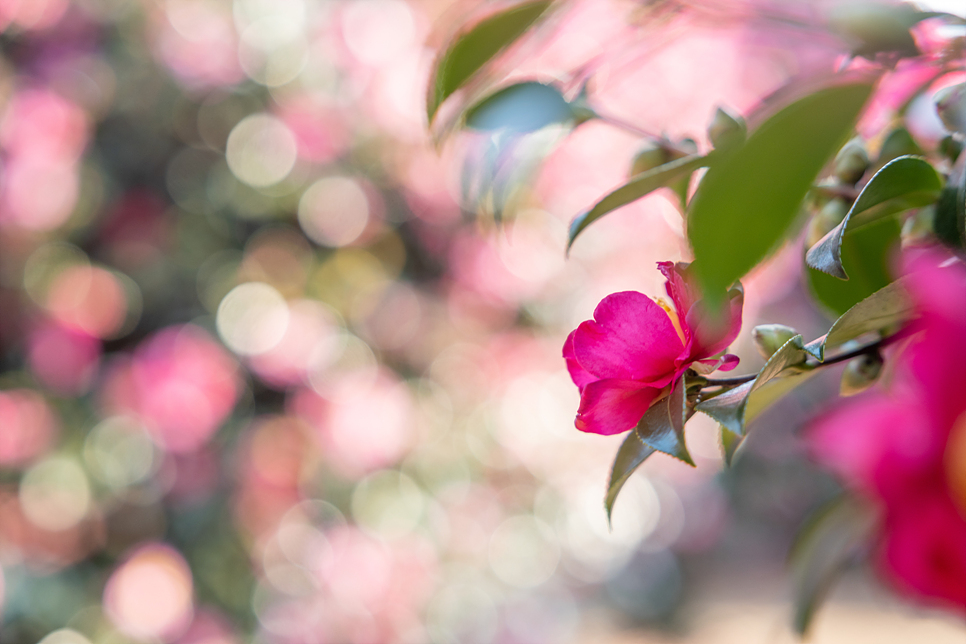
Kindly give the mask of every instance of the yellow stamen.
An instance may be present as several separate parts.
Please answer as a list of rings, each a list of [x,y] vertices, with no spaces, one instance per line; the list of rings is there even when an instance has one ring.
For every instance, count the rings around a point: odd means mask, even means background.
[[[944,469],[951,494],[962,516],[966,519],[966,413],[962,413],[952,425],[944,456]]]
[[[668,315],[683,346],[686,345],[686,339],[677,313],[667,302],[658,297],[655,301]]]

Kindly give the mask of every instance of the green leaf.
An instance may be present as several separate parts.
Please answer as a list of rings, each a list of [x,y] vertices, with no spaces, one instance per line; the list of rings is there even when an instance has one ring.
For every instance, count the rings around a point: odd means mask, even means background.
[[[849,279],[843,265],[842,254],[843,239],[850,231],[877,221],[885,217],[907,209],[926,205],[934,202],[942,188],[942,180],[930,163],[920,157],[902,156],[889,162],[871,178],[861,192],[844,219],[806,253],[806,262],[810,267],[844,280]]]
[[[944,244],[957,248],[966,247],[966,153],[960,153],[959,157],[951,172],[946,186],[943,190],[936,204],[934,227],[935,234]]]
[[[473,129],[485,131],[507,131],[513,133],[521,133],[532,132],[554,124],[578,120],[580,116],[579,108],[567,101],[556,87],[549,85],[531,81],[510,85],[486,97],[467,111],[466,118],[466,125]]]
[[[606,196],[587,212],[575,218],[570,225],[568,240],[568,251],[578,235],[591,224],[603,216],[644,196],[657,189],[670,186],[678,180],[698,168],[708,164],[708,158],[699,154],[680,158],[637,175],[629,181]]]
[[[605,506],[609,523],[614,504],[620,491],[633,472],[650,456],[658,450],[644,443],[637,431],[631,431],[620,447],[614,461],[605,499]]]
[[[874,509],[852,497],[842,496],[825,505],[809,518],[797,536],[790,553],[789,559],[795,599],[794,628],[800,636],[807,632],[815,612],[836,579],[846,567],[861,555],[877,524],[878,518]]]
[[[809,343],[804,349],[820,361],[824,361],[825,352],[840,346],[867,333],[876,332],[911,319],[914,311],[901,279],[884,286],[849,309],[833,323],[827,334]]]
[[[684,439],[684,425],[687,417],[686,394],[686,379],[682,376],[673,386],[670,394],[664,399],[654,404],[644,415],[635,430],[643,442],[657,450],[679,459],[690,465],[695,465],[686,447]]]
[[[455,38],[437,59],[431,77],[427,102],[427,116],[431,124],[442,102],[460,88],[487,63],[526,32],[546,11],[551,5],[550,0],[525,3],[511,7],[484,20],[468,31]]]
[[[895,218],[888,218],[857,229],[843,237],[841,252],[843,266],[847,268],[850,279],[846,281],[811,268],[807,268],[807,278],[812,295],[835,317],[843,315],[853,306],[893,281],[893,276],[890,269],[892,252],[898,245],[901,229]]]
[[[745,437],[733,433],[724,426],[719,424],[719,431],[723,457],[727,466],[730,467],[733,462],[735,454],[738,449],[743,443]]]
[[[802,201],[826,161],[837,152],[849,134],[872,89],[872,83],[860,82],[826,88],[798,100],[771,117],[749,136],[747,141],[713,164],[704,177],[690,205],[688,231],[705,297],[712,302],[720,301],[725,289],[763,259],[784,237],[795,219]]]
[[[796,335],[785,343],[766,363],[755,379],[697,404],[695,409],[708,415],[737,436],[745,436],[745,426],[771,404],[786,393],[806,380],[815,369],[804,364],[807,356],[801,335]]]

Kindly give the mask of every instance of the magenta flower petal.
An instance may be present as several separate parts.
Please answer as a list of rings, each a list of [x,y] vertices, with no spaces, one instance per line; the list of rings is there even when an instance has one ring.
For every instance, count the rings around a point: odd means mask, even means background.
[[[638,292],[627,291],[613,294],[604,298],[596,308],[593,320],[582,323],[577,329],[573,337],[574,357],[582,368],[599,378],[641,381],[647,383],[671,374],[675,367],[675,360],[684,348],[667,312],[648,297]]]
[[[697,300],[696,294],[697,290],[687,278],[685,271],[688,264],[668,262],[658,262],[658,268],[666,279],[665,289],[681,319],[684,319]]]
[[[948,496],[935,495],[930,498],[921,498],[897,512],[893,510],[887,521],[881,558],[885,571],[900,586],[927,597],[939,598],[958,606],[962,610],[966,606],[966,523]]]
[[[721,315],[713,316],[708,312],[702,302],[698,302],[688,311],[684,324],[688,328],[693,336],[691,350],[692,359],[703,358],[721,353],[734,341],[740,331],[742,320],[743,292],[739,289],[733,289],[729,293],[729,300],[724,306]]]
[[[613,379],[605,379],[587,384],[583,389],[575,424],[578,429],[585,432],[603,435],[617,434],[633,428],[638,423],[653,401],[659,394],[662,389],[647,386],[637,381]]]
[[[598,380],[595,376],[582,367],[576,360],[573,343],[574,337],[577,331],[573,331],[568,336],[565,342],[563,350],[563,356],[566,362],[567,368],[573,381],[581,392],[588,383]]]

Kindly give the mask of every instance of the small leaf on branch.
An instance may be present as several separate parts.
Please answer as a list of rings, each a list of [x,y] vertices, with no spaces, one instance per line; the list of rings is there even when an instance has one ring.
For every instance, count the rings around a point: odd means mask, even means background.
[[[842,315],[855,305],[892,282],[894,278],[891,269],[893,252],[899,244],[901,229],[896,218],[886,218],[852,231],[843,237],[841,249],[842,264],[849,270],[850,279],[843,280],[812,268],[807,268],[807,279],[812,296],[834,317]]]
[[[875,174],[865,186],[841,223],[832,230],[807,252],[806,259],[808,266],[844,280],[849,279],[843,264],[842,251],[843,239],[850,231],[901,211],[934,203],[942,187],[942,180],[930,163],[920,157],[904,156],[891,161]]]
[[[643,442],[639,434],[635,431],[630,431],[618,451],[613,464],[605,500],[605,508],[610,522],[614,504],[620,491],[633,472],[651,455],[657,450]]]
[[[708,415],[736,436],[744,436],[746,426],[768,406],[796,386],[804,382],[815,369],[804,364],[807,357],[801,334],[790,339],[768,360],[755,379],[697,404],[695,409]]]
[[[877,517],[873,508],[850,496],[842,496],[823,506],[810,518],[799,532],[789,556],[789,564],[793,578],[795,602],[794,627],[799,636],[807,632],[815,612],[836,579],[852,562],[860,556],[877,523]]]
[[[679,459],[690,465],[695,465],[686,447],[684,439],[684,425],[687,417],[686,394],[686,383],[683,375],[673,386],[670,395],[653,405],[644,415],[634,431],[639,435],[643,442],[657,450]]]
[[[542,16],[551,5],[551,1],[527,2],[511,7],[484,20],[451,42],[445,51],[437,58],[431,78],[427,103],[427,119],[432,122],[440,105],[500,52],[513,43]]]
[[[740,145],[712,164],[701,182],[689,208],[688,232],[705,297],[720,302],[727,287],[757,264],[780,243],[792,225],[802,201],[825,163],[839,148],[851,131],[872,90],[872,83],[855,82],[822,89],[792,103],[767,120]]]
[[[820,361],[824,361],[826,351],[836,348],[864,334],[878,331],[903,323],[913,316],[913,308],[903,284],[902,280],[897,280],[880,289],[856,304],[835,321],[826,335],[811,342],[804,349]]]
[[[691,155],[669,162],[635,176],[629,181],[603,198],[587,212],[575,218],[570,225],[568,240],[568,251],[578,235],[591,224],[610,212],[639,199],[659,188],[671,186],[675,181],[697,169],[708,164],[708,157],[700,155]]]

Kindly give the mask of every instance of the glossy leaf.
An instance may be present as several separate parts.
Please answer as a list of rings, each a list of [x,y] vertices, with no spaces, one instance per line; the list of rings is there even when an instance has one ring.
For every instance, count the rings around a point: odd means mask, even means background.
[[[843,280],[812,268],[807,268],[807,278],[812,295],[834,317],[841,316],[853,306],[893,281],[891,267],[893,254],[898,248],[901,229],[895,218],[887,218],[855,230],[843,238],[841,253],[843,266],[848,270],[849,280]]]
[[[871,83],[859,82],[826,88],[795,101],[764,122],[746,141],[710,167],[691,202],[688,231],[705,297],[718,302],[729,285],[759,263],[786,235],[798,212],[800,204],[827,160],[836,153],[850,133],[861,110],[872,91]]]
[[[568,251],[577,236],[590,225],[605,215],[638,199],[662,187],[670,187],[683,177],[708,163],[708,156],[693,155],[680,158],[637,175],[625,184],[603,198],[587,212],[575,218],[570,225],[568,240]]]
[[[790,553],[789,562],[793,581],[795,602],[794,627],[799,636],[805,634],[817,609],[834,582],[847,566],[861,555],[877,523],[877,517],[874,509],[849,496],[841,496],[818,510],[800,531]]]
[[[518,39],[545,13],[552,3],[547,0],[516,5],[484,20],[468,31],[457,37],[437,59],[432,73],[427,102],[428,121],[432,122],[440,105],[499,53]]]
[[[935,201],[942,187],[942,180],[930,163],[920,157],[902,156],[888,163],[872,177],[863,189],[841,223],[834,228],[806,253],[806,262],[810,267],[844,280],[849,279],[843,264],[842,253],[843,239],[850,231],[877,221],[885,217],[907,209],[926,205]]]
[[[901,279],[887,285],[856,304],[835,321],[827,334],[806,345],[805,349],[819,361],[824,361],[826,351],[836,348],[867,333],[874,332],[899,324],[911,319],[914,311]]]
[[[687,416],[685,379],[683,375],[674,385],[669,396],[653,405],[644,415],[635,430],[644,443],[658,450],[694,466],[694,463],[686,447],[684,439],[684,426]]]
[[[695,409],[708,415],[734,434],[744,437],[746,425],[772,403],[796,386],[807,379],[804,374],[814,369],[804,365],[807,356],[801,335],[796,335],[785,343],[766,363],[755,379],[697,404]],[[776,379],[779,375],[783,376],[770,387],[765,386]]]
[[[650,456],[657,450],[644,442],[636,430],[629,433],[620,447],[613,463],[605,501],[605,508],[610,522],[613,507],[619,493],[626,482],[637,468]]]
[[[554,124],[578,120],[579,116],[578,108],[566,100],[557,88],[537,82],[522,82],[505,87],[486,97],[467,111],[465,124],[470,128],[483,131],[506,131],[512,133],[521,133],[532,132]]]

